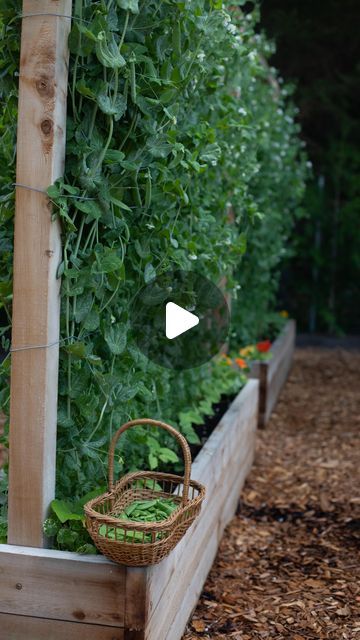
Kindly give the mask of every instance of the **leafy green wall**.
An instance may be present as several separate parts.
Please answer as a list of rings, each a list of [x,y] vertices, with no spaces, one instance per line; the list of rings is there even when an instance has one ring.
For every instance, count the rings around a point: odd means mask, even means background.
[[[168,371],[146,360],[133,342],[128,307],[136,292],[152,278],[170,268],[195,269],[217,283],[226,276],[228,291],[234,296],[232,338],[239,345],[265,335],[273,308],[279,263],[284,254],[284,243],[298,214],[306,168],[287,88],[277,84],[275,71],[265,62],[272,50],[265,36],[255,33],[259,10],[243,14],[240,4],[229,3],[228,11],[219,1],[192,0],[188,2],[120,0],[76,1],[70,41],[71,54],[68,115],[68,134],[65,178],[48,189],[63,228],[62,294],[58,437],[58,494],[63,497],[86,491],[105,479],[106,447],[114,428],[127,419],[142,416],[160,417],[178,425],[191,442],[197,440],[192,425],[199,422],[222,393],[235,391],[245,378],[226,367],[213,363],[183,373]],[[0,304],[11,314],[9,266],[13,208],[14,155],[16,103],[10,99],[1,114],[0,128],[4,151],[0,156],[3,191],[0,224],[6,228],[5,241],[8,251],[1,254]],[[165,437],[157,439],[144,430],[129,433],[116,469],[173,463],[172,443]],[[0,83],[1,97],[16,95],[14,72],[17,64],[20,20],[10,18],[20,3],[1,1],[2,52],[6,60]],[[2,364],[2,405],[8,408],[9,357]]]

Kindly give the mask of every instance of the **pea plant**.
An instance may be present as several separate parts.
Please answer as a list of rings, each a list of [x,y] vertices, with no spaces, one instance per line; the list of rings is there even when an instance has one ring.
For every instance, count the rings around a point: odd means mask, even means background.
[[[198,440],[193,425],[202,420],[222,394],[238,390],[246,379],[242,373],[210,363],[189,371],[173,372],[148,361],[136,346],[131,330],[130,304],[142,286],[169,269],[197,270],[217,284],[226,277],[227,288],[234,298],[234,316],[246,329],[233,325],[233,339],[258,337],[249,335],[256,304],[264,294],[261,312],[265,316],[273,302],[275,287],[265,292],[284,250],[284,244],[298,210],[305,172],[293,109],[284,88],[277,89],[276,71],[265,62],[273,50],[263,34],[257,32],[259,12],[256,2],[252,11],[241,9],[245,2],[227,3],[220,0],[75,0],[70,38],[70,67],[65,175],[47,190],[62,225],[63,257],[57,272],[62,284],[58,427],[58,499],[77,498],[105,481],[107,445],[115,428],[128,419],[144,416],[164,419],[179,427],[191,443]],[[0,114],[0,179],[2,188],[0,222],[5,231],[1,244],[0,271],[0,306],[6,317],[2,348],[9,349],[7,329],[11,322],[11,276],[14,168],[20,2],[0,0],[1,61],[0,94],[7,97]],[[179,463],[178,451],[167,435],[140,428],[127,433],[117,459],[117,471]],[[8,411],[9,356],[1,364],[1,404]],[[6,475],[3,471],[2,486],[6,489]]]

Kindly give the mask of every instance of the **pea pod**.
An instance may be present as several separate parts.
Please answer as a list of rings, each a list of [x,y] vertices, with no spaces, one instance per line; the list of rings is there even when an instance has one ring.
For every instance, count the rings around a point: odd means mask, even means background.
[[[129,59],[130,73],[130,77],[131,97],[133,102],[136,103],[137,94],[136,81],[135,66],[136,58],[134,54],[131,54],[130,58]]]
[[[152,179],[150,170],[148,170],[146,178],[147,178],[146,184],[145,201],[145,210],[148,210],[151,204],[152,194]]]
[[[172,36],[173,47],[174,53],[177,58],[181,58],[181,31],[180,22],[176,21],[173,29]]]
[[[126,507],[117,517],[122,520],[137,522],[153,522],[166,520],[177,507],[177,503],[173,499],[160,498],[151,500],[143,500],[135,501]],[[129,542],[152,542],[152,536],[141,532],[127,531],[121,528],[116,528],[112,527],[107,529],[106,525],[102,525],[99,529],[99,534],[110,539]],[[161,533],[157,533],[155,539],[161,539]]]

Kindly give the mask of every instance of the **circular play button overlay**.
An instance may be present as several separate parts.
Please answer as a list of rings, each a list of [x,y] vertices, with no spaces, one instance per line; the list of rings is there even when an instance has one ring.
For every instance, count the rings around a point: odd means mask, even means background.
[[[182,370],[200,366],[217,354],[226,341],[229,327],[229,309],[225,298],[221,290],[205,277],[193,271],[177,270],[164,273],[139,291],[132,306],[131,316],[132,332],[139,349],[150,359],[161,366],[177,370]]]

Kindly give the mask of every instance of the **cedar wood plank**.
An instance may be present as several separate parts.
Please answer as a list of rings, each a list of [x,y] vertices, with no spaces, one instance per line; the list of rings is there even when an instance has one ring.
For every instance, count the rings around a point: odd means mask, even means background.
[[[43,191],[63,174],[65,152],[66,104],[68,72],[68,53],[67,40],[72,20],[66,18],[43,15],[22,19],[19,85],[16,182],[36,190],[16,186],[15,214],[12,343],[9,455],[9,488],[8,541],[13,544],[41,547],[44,543],[43,524],[49,504],[55,493],[56,441],[60,299],[60,281],[56,276],[61,257],[60,222],[52,219],[52,210],[47,196],[37,190]],[[23,15],[38,13],[40,4],[42,13],[71,15],[72,0],[23,0]],[[54,345],[43,349],[37,345]],[[30,346],[38,348],[23,349]]]

